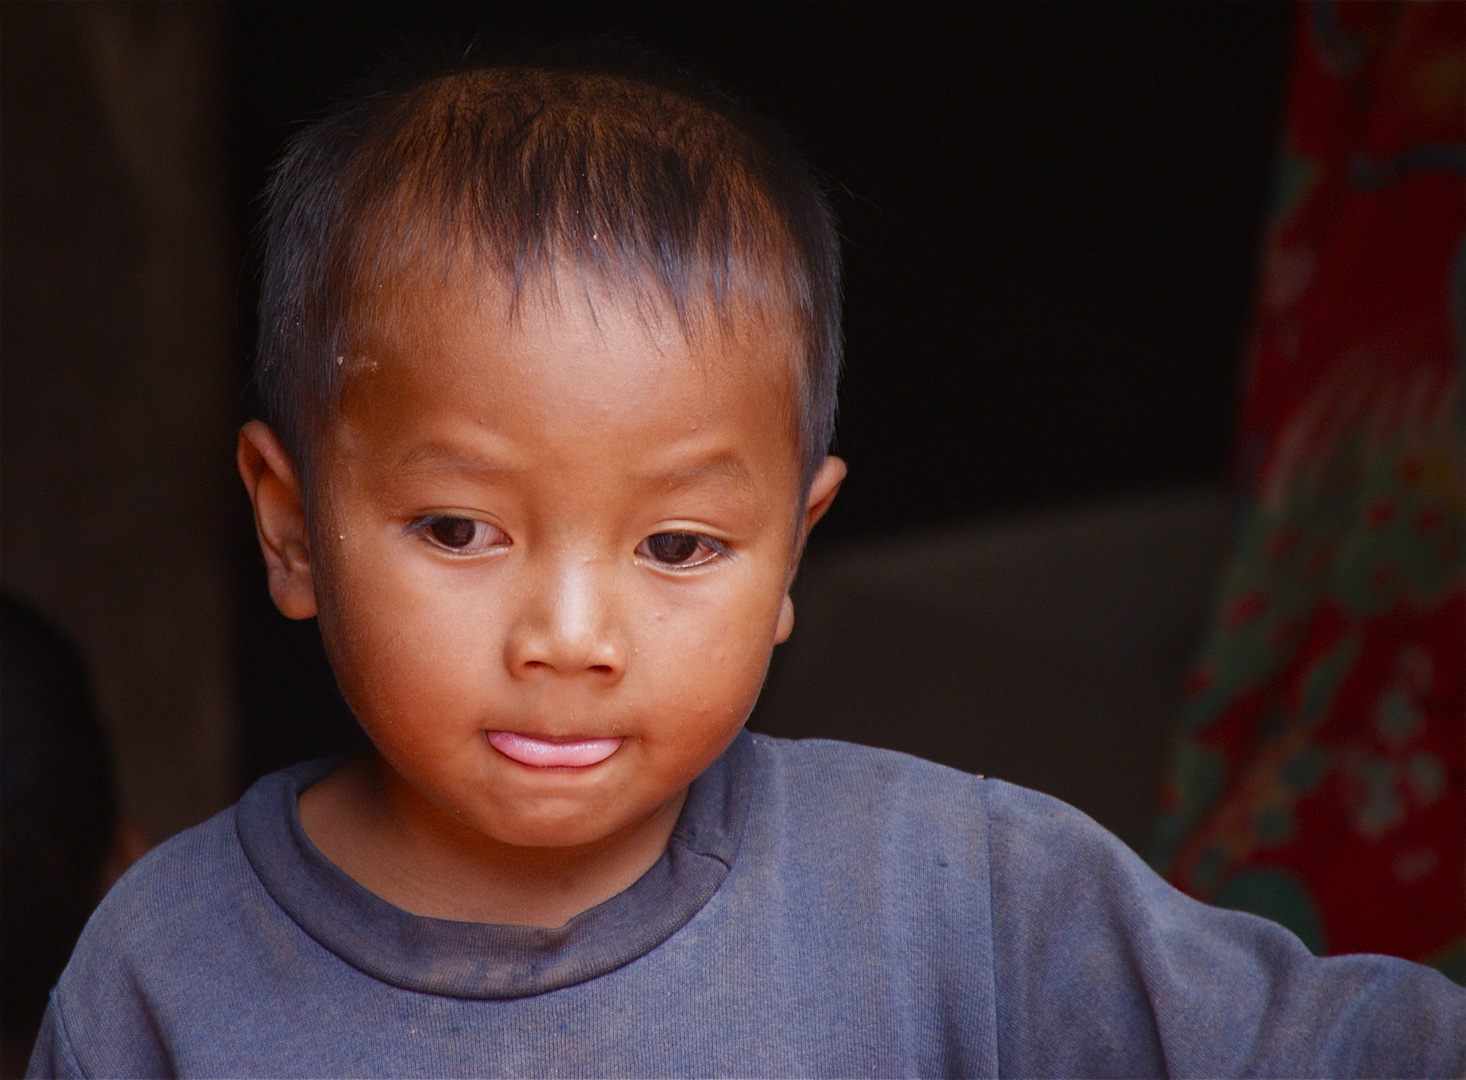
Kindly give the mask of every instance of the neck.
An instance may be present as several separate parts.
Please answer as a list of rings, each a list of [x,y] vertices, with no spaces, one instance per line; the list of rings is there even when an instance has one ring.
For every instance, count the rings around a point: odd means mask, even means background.
[[[374,754],[356,760],[306,790],[299,799],[299,816],[305,833],[326,858],[373,894],[412,914],[449,920],[555,928],[629,887],[654,865],[666,848],[685,801],[686,789],[644,818],[593,844],[564,847],[528,847],[500,842],[465,825],[422,796]]]

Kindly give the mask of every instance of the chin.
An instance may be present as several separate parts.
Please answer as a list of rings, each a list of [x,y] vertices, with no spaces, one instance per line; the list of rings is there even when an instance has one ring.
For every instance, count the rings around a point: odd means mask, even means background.
[[[499,842],[520,847],[564,848],[595,844],[617,831],[636,816],[604,800],[574,799],[542,795],[538,798],[516,798],[510,805],[486,806],[479,827],[484,834]]]
[[[608,829],[604,818],[594,821],[576,817],[561,820],[540,818],[524,821],[501,822],[488,833],[499,842],[518,847],[535,848],[571,848],[593,845],[603,840],[620,826]]]

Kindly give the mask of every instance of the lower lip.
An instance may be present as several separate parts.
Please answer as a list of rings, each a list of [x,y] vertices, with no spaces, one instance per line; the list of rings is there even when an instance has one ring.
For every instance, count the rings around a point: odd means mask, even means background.
[[[556,742],[505,731],[489,731],[487,735],[488,741],[495,750],[514,761],[523,765],[541,768],[584,768],[598,764],[613,755],[624,742],[624,737],[590,739]]]

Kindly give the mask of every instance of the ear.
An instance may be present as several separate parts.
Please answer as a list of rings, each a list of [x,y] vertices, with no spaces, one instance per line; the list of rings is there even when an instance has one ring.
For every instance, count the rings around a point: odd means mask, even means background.
[[[804,545],[813,526],[829,510],[848,471],[846,464],[841,458],[829,454],[824,460],[811,482],[799,542],[799,550],[802,554]]]
[[[236,462],[253,505],[257,535],[266,564],[271,595],[278,609],[290,619],[306,619],[317,613],[312,576],[309,541],[300,482],[287,452],[271,428],[260,421],[249,421],[239,433]]]
[[[790,576],[782,602],[775,637],[776,644],[785,642],[792,632],[794,621],[794,612],[792,600],[787,591],[810,532],[814,525],[829,509],[848,471],[846,464],[839,457],[827,456],[812,480],[795,550],[796,555],[791,564]]]

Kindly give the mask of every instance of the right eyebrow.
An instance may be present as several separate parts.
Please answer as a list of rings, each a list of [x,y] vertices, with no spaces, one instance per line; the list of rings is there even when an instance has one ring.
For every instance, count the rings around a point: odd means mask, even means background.
[[[395,470],[437,473],[444,472],[466,473],[494,477],[520,473],[520,469],[465,454],[457,448],[436,443],[427,443],[415,446],[400,456],[394,464]]]

